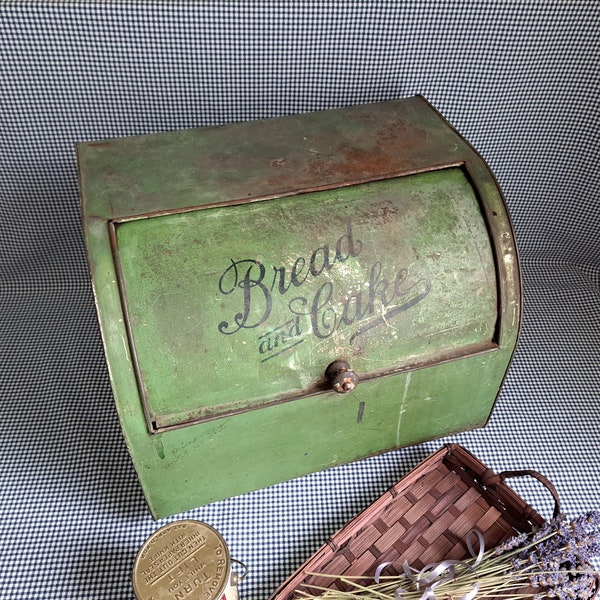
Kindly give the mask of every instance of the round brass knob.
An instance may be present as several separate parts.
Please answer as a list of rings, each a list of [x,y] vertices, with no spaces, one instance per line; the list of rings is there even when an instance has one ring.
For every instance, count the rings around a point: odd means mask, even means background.
[[[332,389],[338,393],[347,393],[353,390],[358,383],[359,379],[357,375],[350,367],[346,361],[338,360],[330,364],[327,368],[325,374],[330,384]]]

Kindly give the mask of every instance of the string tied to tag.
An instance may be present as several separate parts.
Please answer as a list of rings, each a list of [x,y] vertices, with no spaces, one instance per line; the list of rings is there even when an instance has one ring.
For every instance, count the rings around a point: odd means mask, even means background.
[[[436,600],[435,590],[441,586],[457,579],[457,570],[475,575],[475,581],[472,588],[466,593],[455,600],[473,600],[477,595],[480,586],[477,580],[475,568],[482,560],[485,550],[484,538],[478,530],[472,529],[467,534],[465,539],[468,551],[474,560],[471,564],[460,560],[447,560],[427,565],[420,570],[411,567],[406,560],[402,565],[403,577],[414,586],[417,591],[422,593],[420,600]],[[376,583],[380,583],[383,570],[394,563],[384,562],[377,567],[374,577]],[[410,591],[400,586],[394,592],[394,600],[404,600]],[[479,549],[476,553],[472,542],[474,537],[478,540]]]

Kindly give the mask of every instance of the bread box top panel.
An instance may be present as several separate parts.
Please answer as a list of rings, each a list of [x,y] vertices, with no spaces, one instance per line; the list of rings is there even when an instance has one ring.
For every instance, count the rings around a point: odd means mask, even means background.
[[[220,203],[242,202],[396,176],[466,161],[475,157],[474,152],[422,97],[377,103],[277,118],[80,144],[78,148],[82,191],[85,215],[104,219],[115,219]]]

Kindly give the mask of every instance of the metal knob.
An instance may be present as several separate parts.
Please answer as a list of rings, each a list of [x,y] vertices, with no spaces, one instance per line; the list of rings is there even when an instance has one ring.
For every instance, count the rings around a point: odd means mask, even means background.
[[[359,379],[356,373],[352,370],[347,362],[340,360],[336,360],[327,367],[325,375],[330,383],[332,389],[338,393],[347,393],[353,390],[358,383]]]

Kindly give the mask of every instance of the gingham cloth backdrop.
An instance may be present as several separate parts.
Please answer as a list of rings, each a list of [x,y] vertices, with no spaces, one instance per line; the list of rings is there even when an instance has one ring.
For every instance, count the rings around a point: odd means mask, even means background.
[[[524,275],[525,312],[520,346],[488,427],[452,437],[496,470],[529,467],[546,474],[559,489],[567,515],[600,507],[600,385],[599,126],[600,4],[589,1],[348,1],[63,2],[22,0],[0,3],[0,286],[1,410],[0,599],[132,599],[131,568],[138,548],[151,533],[170,519],[154,522],[149,515],[120,431],[107,373],[88,275],[80,225],[75,142],[234,122],[423,94],[487,160],[502,186],[515,224]],[[224,534],[232,554],[251,569],[240,589],[243,600],[263,600],[329,537],[445,439],[348,465],[177,515],[205,520]],[[551,499],[540,485],[521,483],[516,489],[543,512],[549,513]]]

